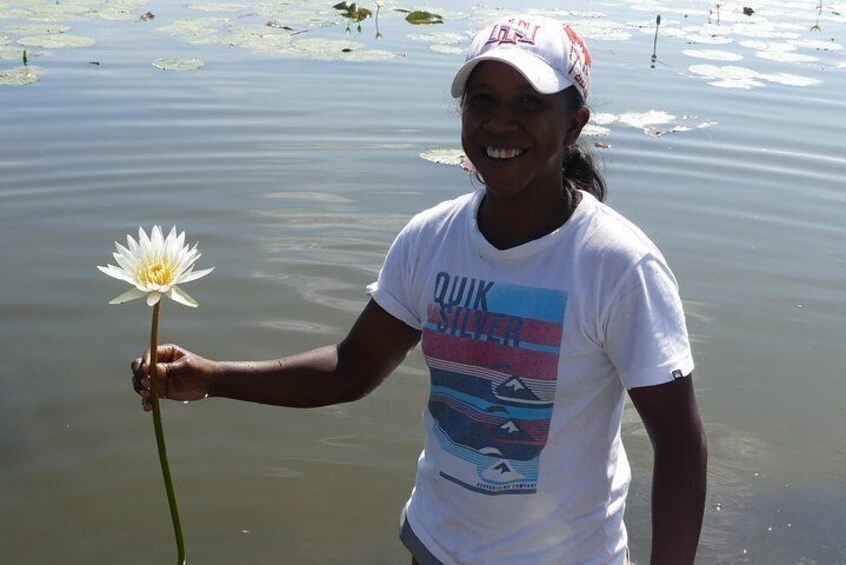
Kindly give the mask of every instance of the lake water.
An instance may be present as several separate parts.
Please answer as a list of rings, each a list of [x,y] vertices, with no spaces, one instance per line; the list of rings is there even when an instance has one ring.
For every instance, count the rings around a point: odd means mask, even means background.
[[[164,563],[176,555],[150,421],[130,388],[128,364],[148,340],[150,311],[139,302],[116,308],[105,303],[124,289],[94,268],[109,261],[114,241],[142,226],[177,224],[202,245],[201,266],[216,266],[215,272],[189,289],[202,305],[195,311],[165,303],[160,336],[213,358],[270,359],[341,339],[366,299],[362,287],[374,279],[391,239],[413,213],[477,186],[461,168],[420,158],[428,150],[458,150],[459,119],[447,87],[462,57],[454,52],[462,37],[499,12],[464,1],[429,8],[445,17],[442,26],[411,26],[387,1],[380,10],[378,39],[373,17],[348,31],[331,4],[245,1],[231,4],[0,0],[0,73],[35,73],[38,83],[0,88],[0,552],[4,564]],[[698,563],[846,564],[846,390],[843,338],[846,333],[846,150],[846,3],[748,2],[756,13],[746,16],[738,2],[538,2],[508,2],[508,10],[556,8],[585,34],[594,56],[593,137],[610,185],[609,203],[639,224],[661,246],[680,282],[697,361],[696,386],[711,448],[707,509]],[[416,353],[368,399],[349,405],[301,412],[218,400],[164,406],[164,421],[191,563],[408,564],[396,532],[399,512],[413,482],[429,380],[420,353]],[[634,411],[627,406],[624,431],[634,473],[627,516],[634,560],[648,563],[651,448]],[[200,59],[206,66],[196,71],[166,71],[151,65],[157,59]],[[53,47],[44,35],[92,38],[88,47]],[[651,59],[657,14],[662,15],[654,66]],[[18,70],[26,46],[30,68]]]

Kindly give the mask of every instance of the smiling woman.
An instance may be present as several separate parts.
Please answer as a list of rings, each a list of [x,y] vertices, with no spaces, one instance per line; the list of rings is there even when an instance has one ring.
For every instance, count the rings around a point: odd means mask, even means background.
[[[584,103],[590,87],[590,52],[575,32],[555,20],[531,15],[505,17],[477,34],[451,88],[454,97],[462,97],[462,141],[466,153],[485,182],[485,189],[447,201],[416,215],[396,237],[375,283],[368,288],[371,299],[340,344],[264,362],[220,362],[202,358],[175,345],[162,346],[158,385],[152,387],[146,355],[133,361],[133,384],[149,410],[158,388],[166,398],[184,401],[216,396],[291,407],[316,407],[358,400],[380,385],[420,340],[432,382],[425,417],[425,448],[419,461],[415,487],[404,509],[400,538],[421,565],[538,563],[618,565],[628,562],[628,536],[623,520],[630,470],[619,432],[627,389],[655,445],[652,563],[682,565],[694,562],[704,504],[706,448],[691,381],[693,362],[677,283],[660,252],[637,227],[603,204],[604,182],[588,162],[572,152],[590,114]]]

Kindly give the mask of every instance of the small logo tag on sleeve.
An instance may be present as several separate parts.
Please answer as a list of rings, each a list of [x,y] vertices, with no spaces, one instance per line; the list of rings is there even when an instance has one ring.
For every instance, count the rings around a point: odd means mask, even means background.
[[[674,379],[678,379],[684,377],[684,375],[682,371],[677,369],[677,370],[672,371],[672,375]]]

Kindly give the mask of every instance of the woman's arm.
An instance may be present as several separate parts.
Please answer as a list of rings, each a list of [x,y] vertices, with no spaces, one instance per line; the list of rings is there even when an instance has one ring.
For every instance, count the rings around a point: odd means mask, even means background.
[[[652,496],[652,548],[651,565],[690,565],[694,563],[702,522],[706,490],[707,446],[703,427],[700,418],[692,384],[692,375],[660,385],[629,389],[629,394],[644,423],[654,449]]]
[[[176,400],[196,400],[208,397],[224,397],[260,403],[294,407],[314,407],[352,401],[363,397],[379,385],[403,360],[420,339],[420,332],[392,316],[371,299],[344,340],[339,344],[276,360],[253,362],[218,362],[206,359],[174,345],[163,345],[158,348],[159,363],[157,367],[158,387],[161,397]],[[134,388],[141,395],[144,409],[151,410],[150,387],[148,368],[149,352],[132,362]]]

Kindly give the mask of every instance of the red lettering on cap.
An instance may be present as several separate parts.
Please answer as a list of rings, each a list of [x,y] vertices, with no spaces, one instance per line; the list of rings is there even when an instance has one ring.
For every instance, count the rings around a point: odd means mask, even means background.
[[[504,24],[494,26],[488,39],[485,44],[487,45],[495,43],[500,44],[524,44],[535,45],[535,38],[540,26],[536,25],[531,25],[523,21],[517,21],[515,26]]]
[[[585,65],[589,67],[592,63],[592,57],[586,45],[583,41],[570,26],[564,24],[563,28],[573,46],[577,46],[581,53],[579,58],[585,60]]]

